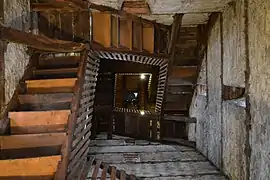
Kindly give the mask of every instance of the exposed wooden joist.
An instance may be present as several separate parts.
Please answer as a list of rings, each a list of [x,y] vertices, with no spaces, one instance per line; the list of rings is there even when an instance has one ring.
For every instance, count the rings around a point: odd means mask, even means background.
[[[76,52],[81,51],[87,48],[87,45],[83,44],[84,43],[79,43],[54,39],[49,38],[45,36],[35,35],[17,30],[7,27],[0,25],[0,29],[1,39],[4,40],[15,43],[28,45],[30,47],[34,49],[45,51],[56,52]]]

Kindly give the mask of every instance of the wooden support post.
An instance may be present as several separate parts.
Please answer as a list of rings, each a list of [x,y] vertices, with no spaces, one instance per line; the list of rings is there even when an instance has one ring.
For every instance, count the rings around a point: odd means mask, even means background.
[[[68,41],[58,40],[49,38],[45,36],[34,35],[30,33],[27,33],[7,27],[0,25],[0,29],[1,39],[4,40],[20,44],[24,44],[34,49],[46,51],[55,52],[78,52],[88,48],[85,44]]]

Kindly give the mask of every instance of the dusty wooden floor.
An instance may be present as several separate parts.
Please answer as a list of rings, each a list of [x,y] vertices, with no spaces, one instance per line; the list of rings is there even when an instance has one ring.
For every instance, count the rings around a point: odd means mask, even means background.
[[[106,135],[99,135],[96,140],[92,140],[90,154],[96,157],[97,160],[101,160],[106,164],[113,166],[120,170],[124,170],[126,173],[131,174],[146,180],[194,180],[225,180],[226,178],[201,155],[191,148],[185,146],[175,145],[165,145],[142,140],[136,140],[129,138],[117,136],[113,136],[113,140],[106,140]],[[88,175],[88,179],[91,179],[94,169],[92,167]],[[101,173],[97,176],[101,177]]]

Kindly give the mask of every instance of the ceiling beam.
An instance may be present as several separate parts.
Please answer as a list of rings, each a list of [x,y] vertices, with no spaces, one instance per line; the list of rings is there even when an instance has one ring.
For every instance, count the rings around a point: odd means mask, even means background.
[[[1,39],[10,42],[12,42],[20,44],[24,44],[34,49],[41,50],[41,51],[60,52],[78,52],[83,50],[87,48],[86,44],[67,41],[66,41],[54,39],[49,38],[45,36],[33,35],[32,33],[28,33],[0,25],[0,31]]]

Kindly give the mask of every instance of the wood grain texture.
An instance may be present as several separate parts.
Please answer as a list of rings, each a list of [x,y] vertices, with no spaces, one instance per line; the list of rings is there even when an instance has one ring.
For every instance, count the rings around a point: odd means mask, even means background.
[[[11,149],[15,149],[28,148],[40,147],[57,146],[62,145],[66,137],[66,133],[49,133],[47,134],[34,134],[20,135],[2,136],[0,137],[1,143],[1,150]]]
[[[11,133],[14,134],[38,133],[57,132],[64,132],[66,128],[68,118],[70,114],[70,110],[61,110],[59,111],[50,111],[28,112],[11,112],[9,113],[10,123]]]
[[[59,92],[60,93],[69,92],[73,92],[73,88],[77,79],[78,78],[69,78],[65,79],[58,79],[40,80],[30,80],[26,81],[27,88],[27,92],[30,93],[55,93]]]
[[[61,156],[48,156],[50,157],[30,158],[22,159],[4,160],[0,161],[0,167],[1,171],[0,175],[0,179],[10,177],[15,177],[19,177],[20,175],[21,178],[29,176],[40,176],[49,176],[53,177],[53,176],[56,171],[58,163],[61,159]]]

